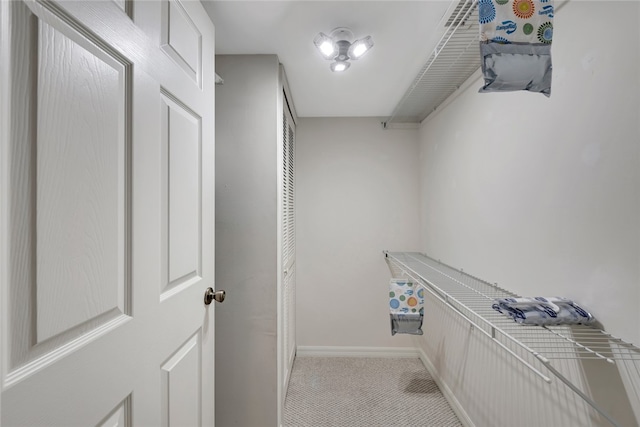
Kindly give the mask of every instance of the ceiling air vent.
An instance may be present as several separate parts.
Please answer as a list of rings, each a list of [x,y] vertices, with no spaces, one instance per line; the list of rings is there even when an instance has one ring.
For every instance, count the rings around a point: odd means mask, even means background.
[[[464,26],[469,16],[469,11],[477,6],[477,2],[469,0],[461,0],[456,6],[454,10],[445,24],[445,27],[449,27],[453,26],[455,27],[459,25]]]

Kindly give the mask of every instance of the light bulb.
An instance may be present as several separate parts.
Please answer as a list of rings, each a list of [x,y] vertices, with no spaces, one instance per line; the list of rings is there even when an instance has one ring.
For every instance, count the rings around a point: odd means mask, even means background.
[[[320,50],[324,56],[329,57],[334,52],[334,48],[333,44],[329,41],[324,41],[319,47]]]
[[[316,47],[325,59],[334,59],[336,51],[336,47],[333,41],[330,37],[323,33],[319,33],[314,39],[314,43]]]
[[[359,43],[354,47],[353,52],[353,54],[356,58],[362,55],[367,50],[365,45],[363,44],[365,43]]]
[[[334,72],[340,72],[344,71],[349,68],[350,64],[349,62],[343,61],[335,61],[337,62],[333,62],[330,66],[330,69]]]
[[[349,51],[349,57],[352,59],[357,59],[363,55],[369,50],[373,47],[374,43],[370,35],[364,38],[356,41],[350,46]]]

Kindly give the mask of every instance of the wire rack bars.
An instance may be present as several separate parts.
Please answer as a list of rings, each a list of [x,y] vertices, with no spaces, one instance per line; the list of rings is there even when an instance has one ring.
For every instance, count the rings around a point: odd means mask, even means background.
[[[559,326],[543,326],[521,325],[492,309],[492,301],[497,298],[517,297],[518,295],[445,264],[422,253],[384,251],[385,257],[392,275],[396,277],[407,276],[423,286],[427,292],[442,302],[509,354],[549,384],[553,377],[558,378],[592,407],[613,426],[619,426],[616,420],[611,417],[563,372],[561,360],[597,360],[603,363],[615,364],[623,375],[629,379],[631,397],[640,403],[640,349],[635,346],[600,329],[583,325]],[[521,355],[527,353],[540,363],[532,363]]]

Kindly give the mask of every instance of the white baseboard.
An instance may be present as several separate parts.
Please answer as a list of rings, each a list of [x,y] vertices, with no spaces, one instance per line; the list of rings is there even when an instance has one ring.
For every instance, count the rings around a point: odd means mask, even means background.
[[[297,346],[297,356],[324,357],[353,357],[398,358],[420,358],[419,353],[417,348],[411,347],[365,347],[343,346]]]
[[[475,425],[453,393],[446,383],[442,382],[438,372],[435,368],[422,349],[417,348],[416,351],[420,359],[429,373],[436,383],[461,423],[466,427],[475,427]]]

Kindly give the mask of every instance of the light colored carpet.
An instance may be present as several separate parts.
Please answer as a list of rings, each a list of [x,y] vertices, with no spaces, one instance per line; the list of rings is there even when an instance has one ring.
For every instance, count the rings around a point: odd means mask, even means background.
[[[419,359],[317,357],[296,357],[292,372],[285,404],[284,427],[314,427],[318,426],[349,427],[387,427],[394,426],[457,427],[461,424],[436,384]]]

